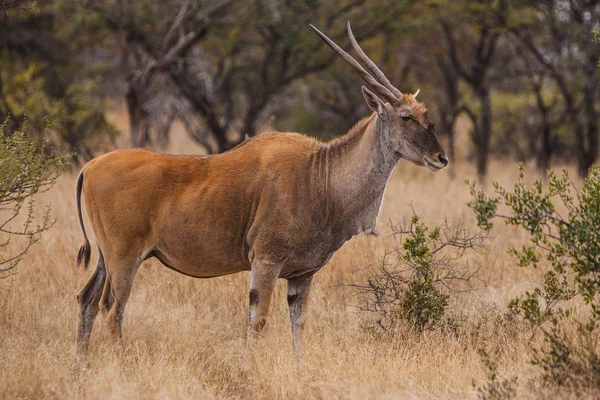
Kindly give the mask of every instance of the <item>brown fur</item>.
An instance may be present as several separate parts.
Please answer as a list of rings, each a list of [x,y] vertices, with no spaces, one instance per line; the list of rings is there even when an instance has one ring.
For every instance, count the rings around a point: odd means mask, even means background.
[[[249,139],[231,151],[214,156],[169,156],[138,149],[114,151],[91,161],[84,166],[77,183],[78,207],[84,239],[77,261],[87,264],[90,250],[81,215],[80,195],[81,191],[100,254],[96,271],[78,295],[79,308],[78,341],[80,352],[85,352],[94,320],[100,308],[106,312],[110,330],[116,338],[122,337],[123,314],[138,266],[147,258],[156,257],[167,267],[193,277],[208,278],[250,270],[249,319],[247,363],[256,337],[265,324],[273,289],[278,278],[288,279],[288,297],[294,352],[300,354],[301,336],[311,283],[314,275],[347,240],[360,233],[376,234],[376,222],[387,182],[398,161],[402,158],[435,171],[444,167],[447,161],[424,106],[408,94],[392,102],[383,104],[376,95],[363,86],[363,94],[368,105],[375,113],[361,121],[341,138],[326,143],[295,133],[274,133]]]
[[[294,349],[299,352],[300,332],[312,277],[344,242],[359,232],[375,233],[375,222],[387,180],[406,146],[417,150],[421,157],[438,154],[441,149],[434,134],[417,122],[401,120],[392,116],[408,110],[420,122],[426,117],[418,113],[423,108],[401,101],[393,106],[387,105],[381,117],[374,114],[358,123],[348,134],[327,144],[296,133],[274,133],[250,139],[231,151],[215,156],[170,156],[137,149],[115,151],[93,160],[84,166],[78,182],[102,258],[96,272],[78,296],[80,307],[79,342],[82,349],[86,348],[93,320],[99,307],[107,311],[111,331],[120,338],[124,308],[139,264],[148,257],[155,257],[168,267],[193,277],[208,278],[247,270],[251,270],[250,347],[253,336],[264,324],[273,287],[277,277],[290,280],[290,309],[294,332]],[[89,243],[86,238],[78,259],[89,259]],[[407,132],[398,131],[398,125]],[[409,161],[420,163],[419,158]],[[92,313],[88,309],[94,303]]]

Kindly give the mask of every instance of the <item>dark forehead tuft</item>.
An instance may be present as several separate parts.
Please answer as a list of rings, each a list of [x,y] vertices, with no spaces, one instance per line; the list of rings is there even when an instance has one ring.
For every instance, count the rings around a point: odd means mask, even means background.
[[[426,107],[423,103],[419,102],[410,94],[403,94],[394,105],[399,108],[410,109],[416,112],[420,113],[424,113],[427,111]]]

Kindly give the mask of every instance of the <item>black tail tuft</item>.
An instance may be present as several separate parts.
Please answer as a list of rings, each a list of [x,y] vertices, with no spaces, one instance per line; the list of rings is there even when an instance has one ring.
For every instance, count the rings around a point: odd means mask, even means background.
[[[90,243],[89,242],[86,238],[80,248],[77,257],[77,266],[79,266],[83,264],[84,269],[87,269],[90,261],[91,249]]]

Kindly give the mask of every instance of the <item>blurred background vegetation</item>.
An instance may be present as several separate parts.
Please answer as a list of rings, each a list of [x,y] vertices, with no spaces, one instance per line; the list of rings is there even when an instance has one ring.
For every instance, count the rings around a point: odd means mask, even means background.
[[[600,4],[595,0],[521,0],[321,1],[252,0],[243,2],[182,0],[164,1],[148,0],[9,0],[0,2],[0,121],[12,116],[4,126],[4,136],[18,129],[26,116],[33,140],[49,139],[56,148],[72,153],[76,165],[116,146],[117,129],[108,122],[106,112],[117,104],[127,108],[130,146],[165,148],[177,121],[188,136],[211,153],[226,151],[245,139],[270,129],[304,132],[326,139],[345,133],[356,121],[369,114],[359,89],[362,82],[307,26],[313,24],[349,50],[345,21],[351,21],[355,35],[371,57],[401,91],[411,92],[421,88],[420,99],[428,106],[451,159],[463,158],[476,165],[479,176],[484,178],[490,157],[504,157],[533,162],[543,172],[556,162],[575,162],[582,177],[598,159],[598,108],[600,44],[597,39]]]

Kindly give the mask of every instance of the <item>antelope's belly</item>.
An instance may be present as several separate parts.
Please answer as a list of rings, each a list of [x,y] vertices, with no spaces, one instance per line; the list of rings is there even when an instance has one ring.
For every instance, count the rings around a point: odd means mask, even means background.
[[[232,259],[229,257],[219,257],[218,255],[193,251],[187,254],[172,254],[160,250],[156,250],[151,254],[161,261],[167,267],[183,274],[199,278],[208,278],[226,275],[246,270],[250,270],[249,264],[240,259]]]
[[[220,276],[251,269],[249,263],[243,252],[243,238],[233,232],[224,231],[202,232],[202,229],[188,230],[181,226],[177,234],[163,235],[156,245],[152,254],[168,267],[190,276],[205,278]]]

